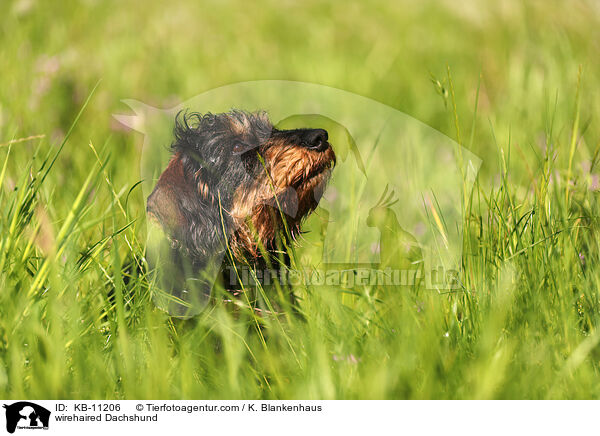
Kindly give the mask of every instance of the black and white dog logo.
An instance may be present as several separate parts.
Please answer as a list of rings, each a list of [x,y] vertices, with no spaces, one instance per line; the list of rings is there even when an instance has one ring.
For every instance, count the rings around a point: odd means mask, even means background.
[[[17,402],[10,405],[2,405],[6,410],[6,430],[10,433],[14,433],[16,429],[48,429],[50,416],[51,412],[43,407],[31,402],[21,401],[23,402]]]

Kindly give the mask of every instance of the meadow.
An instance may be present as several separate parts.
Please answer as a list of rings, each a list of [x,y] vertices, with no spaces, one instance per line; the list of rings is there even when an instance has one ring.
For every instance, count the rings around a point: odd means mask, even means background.
[[[156,2],[69,0],[54,4],[34,0],[0,1],[0,399],[18,399],[593,399],[600,397],[600,290],[598,196],[600,188],[599,59],[600,7],[592,1],[419,2],[220,2]],[[153,286],[145,262],[145,203],[139,170],[143,135],[118,124],[112,114],[129,112],[121,100],[133,98],[166,109],[208,90],[238,82],[266,79],[310,82],[348,91],[378,101],[425,123],[477,155],[483,162],[473,189],[463,206],[461,289],[445,293],[365,285],[350,288],[297,286],[302,317],[284,311],[277,315],[259,315],[251,308],[218,302],[190,321],[171,318],[152,303]],[[281,295],[264,295],[261,304],[276,307]]]

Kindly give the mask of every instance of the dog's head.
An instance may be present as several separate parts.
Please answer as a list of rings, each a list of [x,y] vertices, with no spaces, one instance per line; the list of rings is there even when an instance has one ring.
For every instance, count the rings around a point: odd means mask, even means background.
[[[223,250],[225,241],[229,243],[236,258],[245,255],[258,256],[260,243],[268,250],[274,249],[277,236],[285,229],[293,236],[299,232],[301,222],[317,205],[335,162],[335,155],[328,141],[328,132],[322,129],[279,130],[275,129],[264,112],[252,113],[233,111],[222,114],[184,114],[176,117],[175,140],[172,146],[173,156],[149,198],[147,207],[150,216],[157,220],[172,240],[185,250],[196,263],[202,264],[202,260]]]

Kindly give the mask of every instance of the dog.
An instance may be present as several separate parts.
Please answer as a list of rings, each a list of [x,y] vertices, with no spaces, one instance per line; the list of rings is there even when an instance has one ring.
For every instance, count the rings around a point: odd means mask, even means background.
[[[150,222],[162,231],[168,243],[155,249],[162,254],[163,275],[170,283],[167,287],[174,293],[178,287],[189,293],[189,279],[201,282],[202,293],[206,294],[218,265],[223,270],[223,259],[229,263],[237,262],[256,267],[271,264],[277,267],[284,246],[300,234],[302,222],[317,206],[336,163],[336,157],[326,130],[305,128],[286,130],[276,130],[265,112],[251,113],[239,110],[219,114],[179,113],[175,119],[174,140],[171,146],[172,157],[147,200],[147,212]],[[159,264],[156,253],[151,258]]]

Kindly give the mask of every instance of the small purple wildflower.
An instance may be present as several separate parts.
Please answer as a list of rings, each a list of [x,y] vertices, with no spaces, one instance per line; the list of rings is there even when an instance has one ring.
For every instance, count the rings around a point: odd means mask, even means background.
[[[592,174],[591,177],[591,181],[589,186],[589,190],[594,191],[596,191],[600,189],[600,176],[597,174]]]
[[[335,355],[335,353],[332,357],[333,360],[337,362],[346,361],[352,364],[357,364],[361,359],[356,357],[352,354],[345,356]]]

